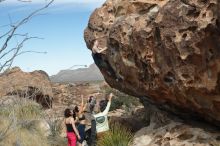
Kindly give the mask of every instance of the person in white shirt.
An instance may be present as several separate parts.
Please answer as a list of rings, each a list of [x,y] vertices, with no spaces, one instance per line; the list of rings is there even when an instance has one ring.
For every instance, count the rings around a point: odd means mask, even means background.
[[[111,102],[113,95],[111,92],[109,96],[108,95],[108,99],[107,106],[105,107],[101,107],[101,103],[100,106],[100,112],[96,114],[94,114],[94,116],[96,123],[96,129],[97,133],[100,133],[105,132],[109,130],[108,118],[107,116],[110,109],[111,103]]]
[[[88,100],[88,109],[89,109],[85,115],[86,115],[86,119],[89,119],[91,123],[91,128],[88,130],[86,132],[88,136],[88,138],[87,142],[89,146],[96,146],[96,138],[102,135],[102,133],[104,133],[109,130],[109,127],[107,115],[109,111],[111,105],[111,101],[113,96],[112,92],[108,97],[108,100],[104,100],[106,104],[103,105],[99,107],[100,111],[100,112],[95,114],[94,108],[90,108],[90,106],[91,100]]]

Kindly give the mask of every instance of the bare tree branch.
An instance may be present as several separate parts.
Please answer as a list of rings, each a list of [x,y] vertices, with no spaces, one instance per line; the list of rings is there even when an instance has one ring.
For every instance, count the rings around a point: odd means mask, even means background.
[[[18,47],[14,47],[16,48],[13,48],[9,50],[8,51],[1,54],[0,55],[0,61],[2,59],[7,55],[13,51],[15,51],[19,48]],[[32,51],[25,51],[18,53],[16,56],[26,53],[32,53],[30,52],[37,53],[46,54],[47,52]],[[42,39],[44,38],[34,37],[30,37],[27,39]],[[16,34],[14,35],[22,36],[26,36],[27,38],[28,34]],[[23,43],[25,42],[20,42]],[[0,65],[1,67],[1,63]]]
[[[18,28],[25,24],[31,19],[37,15],[42,11],[50,6],[54,1],[55,0],[50,0],[46,5],[41,8],[34,11],[28,15],[28,16],[16,23],[12,23],[11,21],[11,29],[4,34],[0,36],[0,40],[4,39],[5,38],[1,47],[0,48],[0,73],[6,69],[10,68],[15,58],[19,55],[26,53],[31,53],[29,52],[37,53],[41,53],[46,54],[46,52],[30,51],[26,51],[20,52],[25,42],[31,39],[42,39],[44,38],[34,37],[28,37],[28,34],[17,34],[16,32]],[[22,38],[21,42],[17,42],[17,43],[16,47],[11,48],[10,49],[8,45],[9,45],[13,38],[17,38],[15,37],[20,37]],[[19,0],[17,1],[26,2],[32,2],[29,0]],[[4,0],[0,0],[0,2],[6,1]],[[9,18],[10,20],[10,15]],[[5,58],[7,59],[4,59]]]
[[[43,54],[47,54],[47,52],[43,52],[35,51],[23,51],[18,54],[17,55],[17,56],[27,53],[34,53]]]
[[[10,30],[8,34],[9,34],[9,35],[6,40],[2,47],[1,46],[0,53],[6,49],[8,45],[8,43],[14,35],[15,31],[22,25],[26,23],[34,16],[39,12],[49,7],[50,3],[51,5],[54,0],[51,0],[48,4],[41,8],[33,12],[25,18],[18,23],[17,25],[13,25],[11,30]]]
[[[0,68],[0,73],[3,69],[3,68],[7,66],[7,68],[11,68],[10,67],[13,62],[13,61],[19,52],[20,50],[23,46],[24,42],[25,42],[31,38],[25,38],[15,49],[15,51],[11,58],[5,61],[5,64],[4,62]]]

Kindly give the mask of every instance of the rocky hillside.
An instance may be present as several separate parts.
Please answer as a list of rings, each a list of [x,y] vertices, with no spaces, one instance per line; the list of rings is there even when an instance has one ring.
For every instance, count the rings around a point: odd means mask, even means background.
[[[20,68],[16,67],[7,71],[0,75],[0,97],[2,102],[3,96],[6,100],[9,99],[8,96],[13,96],[15,95],[21,98],[25,98],[32,99],[36,101],[46,108],[50,108],[52,105],[53,95],[51,83],[49,79],[49,76],[43,71],[36,71],[28,73],[29,72],[23,72]]]
[[[103,80],[103,77],[99,70],[95,64],[91,64],[88,68],[82,68],[74,70],[62,70],[57,74],[50,77],[50,78],[52,82],[63,83],[72,83],[76,82],[91,81],[98,81]]]
[[[50,83],[50,82],[46,73],[42,71],[36,71],[29,73],[23,72],[18,68],[14,68],[0,76],[0,101],[0,134],[2,133],[2,129],[6,129],[8,123],[14,122],[12,126],[16,124],[19,132],[15,133],[9,131],[7,136],[0,140],[0,145],[11,145],[17,141],[28,143],[27,138],[29,135],[30,127],[39,131],[44,130],[43,135],[39,132],[34,132],[34,139],[33,136],[28,139],[37,140],[37,144],[43,145],[45,141],[51,145],[57,145],[62,146],[67,144],[65,143],[67,139],[60,136],[63,131],[59,129],[61,125],[64,111],[67,107],[73,109],[76,105],[80,105],[82,94],[85,102],[90,95],[93,95],[97,97],[97,103],[104,98],[106,93],[112,92],[115,95],[110,106],[115,110],[108,113],[110,125],[117,121],[129,129],[135,135],[131,146],[211,146],[219,146],[220,142],[220,133],[216,128],[201,122],[196,122],[192,120],[185,121],[158,109],[150,104],[149,104],[143,108],[136,98],[127,95],[109,87],[105,82],[88,82],[72,84],[58,83]],[[39,95],[49,95],[53,102],[53,106],[51,108],[43,109],[37,104],[29,99],[25,100],[23,97],[35,99],[31,97],[43,97]],[[12,117],[18,120],[9,121],[12,113],[18,117]],[[39,100],[37,101],[44,106],[44,102],[40,102],[45,100]],[[18,128],[21,124],[24,128]],[[32,89],[37,89],[35,93]],[[34,145],[32,143],[25,145]]]
[[[99,67],[107,82],[113,87],[130,94],[141,97],[143,103],[151,103],[156,104],[160,107],[180,115],[187,116],[191,114],[202,117],[211,122],[219,126],[220,124],[220,46],[220,16],[219,12],[220,2],[216,0],[133,0],[129,1],[119,0],[107,0],[102,7],[95,10],[91,15],[88,26],[85,31],[84,36],[88,48],[92,50],[95,63]]]

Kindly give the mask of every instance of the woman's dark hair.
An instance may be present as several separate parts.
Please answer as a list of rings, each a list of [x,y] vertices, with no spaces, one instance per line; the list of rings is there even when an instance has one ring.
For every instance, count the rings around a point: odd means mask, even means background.
[[[75,106],[74,110],[73,108],[73,117],[75,121],[76,119],[76,113],[80,112],[79,111],[79,110],[78,106]]]
[[[65,118],[67,118],[71,116],[72,116],[71,110],[68,108],[66,110],[65,108],[64,114]]]
[[[73,114],[72,115],[75,121],[76,119],[76,113],[73,109]]]
[[[88,102],[91,103],[93,96],[90,96]]]
[[[107,105],[108,101],[109,100],[101,100],[99,103],[99,107],[101,112],[103,112],[105,109]]]
[[[79,107],[77,106],[75,106],[74,110],[77,114],[79,111]]]

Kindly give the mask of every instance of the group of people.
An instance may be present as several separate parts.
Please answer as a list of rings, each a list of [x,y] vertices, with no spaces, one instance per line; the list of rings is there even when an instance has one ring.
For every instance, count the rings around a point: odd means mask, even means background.
[[[88,145],[91,146],[95,146],[96,144],[96,139],[97,135],[99,135],[109,130],[108,120],[107,115],[110,108],[111,102],[113,95],[111,92],[106,98],[105,100],[101,100],[99,103],[98,112],[95,111],[96,107],[96,97],[92,96],[91,95],[85,104],[84,103],[83,96],[81,96],[82,100],[81,104],[79,107],[77,106],[72,110],[68,108],[64,110],[64,117],[65,115],[64,122],[65,126],[67,135],[66,136],[68,140],[68,146],[75,146],[78,142],[78,146],[82,146],[83,142],[86,140]],[[92,126],[91,127],[90,129],[86,131],[86,125]]]

